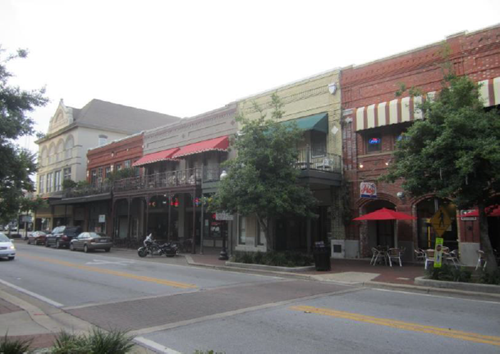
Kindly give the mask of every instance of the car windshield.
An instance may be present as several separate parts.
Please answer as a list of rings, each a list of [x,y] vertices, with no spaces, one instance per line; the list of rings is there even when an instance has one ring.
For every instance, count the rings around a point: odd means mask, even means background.
[[[52,232],[53,234],[58,233],[60,233],[64,231],[65,227],[66,226],[59,226],[55,228]]]
[[[0,234],[0,242],[11,242],[11,241],[5,234],[1,233]]]

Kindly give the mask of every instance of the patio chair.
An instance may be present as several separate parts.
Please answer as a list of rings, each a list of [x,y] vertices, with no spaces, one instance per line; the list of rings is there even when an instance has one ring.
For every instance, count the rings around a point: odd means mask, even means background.
[[[402,267],[401,255],[402,253],[401,249],[395,248],[390,248],[387,253],[387,257],[389,261],[389,264],[392,268],[392,260],[396,260],[400,262],[399,263],[400,267]]]
[[[458,259],[458,251],[456,250],[454,250],[450,252],[444,254],[444,258],[448,263],[452,263],[457,270],[459,267],[460,262]]]
[[[477,264],[475,270],[477,270],[480,266],[481,268],[481,264],[484,260],[484,265],[482,265],[483,270],[486,269],[487,261],[485,257],[484,251],[480,250],[477,250],[478,256]]]
[[[435,257],[434,259],[435,253],[436,252],[432,249],[429,249],[425,251],[425,267],[426,271],[429,263],[434,263]]]
[[[378,249],[374,247],[372,247],[372,258],[370,264],[373,265],[378,264],[376,263],[383,259],[386,264],[387,264],[386,256],[386,252]]]
[[[418,261],[425,261],[426,255],[424,250],[420,248],[415,248],[417,249],[414,249],[415,256],[415,260]]]

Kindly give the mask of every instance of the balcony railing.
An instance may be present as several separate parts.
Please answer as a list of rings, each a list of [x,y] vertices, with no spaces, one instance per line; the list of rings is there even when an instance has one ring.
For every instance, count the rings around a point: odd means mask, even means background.
[[[342,169],[342,160],[340,155],[338,155],[327,153],[322,153],[315,155],[309,146],[307,148],[299,150],[298,160],[296,166],[298,168],[304,170],[318,170],[322,171],[331,172],[341,173]]]
[[[67,189],[63,191],[63,198],[67,198],[82,197],[92,195],[107,193],[111,192],[111,184],[107,183],[101,183],[97,185],[92,185],[84,187],[75,188]]]
[[[202,177],[201,169],[194,168],[185,170],[162,172],[149,175],[127,178],[116,181],[113,186],[114,191],[123,191],[141,189],[149,189],[166,188],[184,186],[192,186],[201,184],[201,175]]]

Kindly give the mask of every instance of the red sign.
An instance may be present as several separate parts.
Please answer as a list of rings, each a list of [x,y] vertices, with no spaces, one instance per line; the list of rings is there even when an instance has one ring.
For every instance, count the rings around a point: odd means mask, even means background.
[[[377,198],[377,191],[376,184],[372,182],[361,182],[360,185],[360,197],[363,198]]]

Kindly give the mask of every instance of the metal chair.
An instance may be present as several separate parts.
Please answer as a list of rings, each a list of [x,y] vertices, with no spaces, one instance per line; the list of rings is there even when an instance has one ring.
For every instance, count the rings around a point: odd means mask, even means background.
[[[402,250],[397,248],[390,248],[387,253],[387,257],[389,261],[389,264],[392,268],[392,260],[396,260],[400,262],[399,263],[400,267],[402,267],[402,262],[401,258]]]
[[[454,250],[450,252],[444,254],[444,259],[448,262],[453,264],[456,269],[460,268],[459,267],[460,262],[458,259],[458,250]]]
[[[426,255],[424,250],[420,248],[415,248],[417,249],[414,249],[415,256],[415,260],[418,261],[425,261]]]
[[[484,260],[484,265],[482,265],[483,270],[486,269],[487,261],[485,258],[485,256],[484,251],[480,250],[477,250],[478,256],[478,258],[475,270],[477,270],[480,266],[481,268],[481,264]]]
[[[379,260],[383,259],[386,264],[387,264],[386,253],[385,251],[382,251],[374,247],[372,247],[372,258],[370,262],[371,265],[376,265]]]

